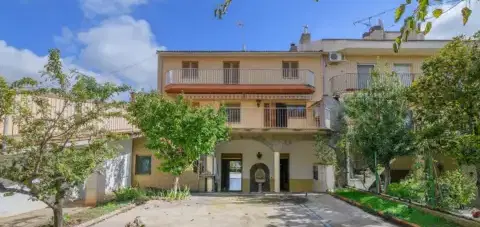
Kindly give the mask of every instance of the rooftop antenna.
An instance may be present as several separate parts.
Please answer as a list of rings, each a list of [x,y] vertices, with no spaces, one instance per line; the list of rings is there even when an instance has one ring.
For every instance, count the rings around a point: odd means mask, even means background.
[[[353,22],[353,25],[362,24],[370,28],[371,26],[372,28],[372,22],[370,21],[374,18],[380,17],[388,12],[395,10],[396,10],[396,8],[393,8],[386,10],[382,12],[376,14]]]
[[[303,33],[306,34],[308,33],[308,27],[309,29],[308,25],[304,24],[306,25],[303,25]]]
[[[244,29],[244,23],[242,21],[238,21],[240,22],[237,22],[237,26],[241,29],[242,43],[242,50],[245,51],[246,51],[245,36],[244,31],[243,27]]]

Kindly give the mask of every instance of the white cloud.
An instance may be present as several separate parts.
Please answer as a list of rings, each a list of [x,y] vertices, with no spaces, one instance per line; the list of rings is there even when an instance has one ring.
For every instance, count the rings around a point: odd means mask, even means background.
[[[40,79],[40,73],[49,58],[46,56],[39,56],[29,50],[22,49],[18,49],[12,46],[9,46],[4,40],[0,40],[0,75],[5,77],[10,82],[26,77],[31,77],[36,79]],[[122,82],[113,76],[103,76],[72,63],[69,58],[64,58],[63,61],[65,69],[76,69],[80,72],[87,75],[96,77],[99,82],[113,82],[118,84]]]
[[[468,3],[464,1],[453,8],[446,13],[443,14],[440,18],[432,20],[432,29],[426,38],[433,39],[450,39],[453,37],[463,34],[469,36],[473,35],[476,31],[480,30],[480,1],[468,1],[471,3],[469,5],[472,12],[467,24],[463,27],[463,21],[461,11]],[[452,5],[446,5],[442,7],[445,10],[449,9]]]
[[[69,53],[73,53],[77,51],[77,47],[74,45],[75,35],[72,30],[71,30],[67,27],[62,27],[62,34],[59,36],[54,36],[54,42],[58,48],[60,48],[65,52]]]
[[[104,21],[99,25],[77,34],[76,39],[81,48],[76,64],[107,74],[111,73],[128,82],[136,88],[156,89],[156,78],[157,72],[156,51],[166,48],[157,44],[148,22],[144,20],[136,20],[129,16],[122,16],[111,18]]]
[[[149,0],[80,0],[81,7],[87,17],[93,17],[97,15],[118,15],[127,14],[131,12],[132,8],[139,5],[146,4]]]
[[[29,50],[22,49],[18,49],[14,47],[8,45],[5,40],[0,40],[0,75],[5,76],[9,82],[28,76],[29,77],[33,77],[38,79],[40,77],[39,72],[43,67],[46,62],[47,58],[46,56],[39,56]]]

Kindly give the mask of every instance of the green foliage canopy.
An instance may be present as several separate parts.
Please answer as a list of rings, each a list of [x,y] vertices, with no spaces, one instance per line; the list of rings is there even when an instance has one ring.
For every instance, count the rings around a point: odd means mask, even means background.
[[[364,156],[373,172],[376,168],[375,163],[375,156],[379,163],[385,167],[386,179],[386,187],[389,182],[390,161],[396,157],[406,155],[412,152],[412,138],[411,127],[408,123],[408,103],[405,94],[406,88],[395,73],[385,73],[381,74],[375,70],[370,78],[368,88],[354,93],[345,97],[345,111],[349,126],[346,132],[346,139],[353,151],[360,152]]]
[[[0,87],[2,95],[2,100],[8,100],[1,105],[2,113],[8,115],[14,120],[10,123],[18,127],[18,134],[14,135],[6,134],[0,134],[0,139],[6,142],[6,147],[0,157],[4,161],[0,166],[0,178],[7,179],[18,184],[21,188],[8,188],[4,190],[26,194],[42,201],[54,210],[54,226],[63,226],[63,204],[71,189],[84,183],[87,177],[91,174],[106,160],[114,155],[118,149],[112,142],[121,138],[101,125],[110,117],[123,116],[119,108],[123,103],[112,101],[113,97],[120,93],[128,90],[129,86],[118,86],[111,83],[98,83],[95,78],[82,74],[75,70],[65,73],[60,59],[60,51],[50,49],[48,61],[42,73],[43,81],[36,81],[30,78],[24,78],[7,86],[4,79],[0,77]]]
[[[139,128],[143,133],[146,139],[146,148],[150,149],[158,159],[162,159],[161,170],[170,173],[175,176],[179,176],[182,173],[203,155],[212,154],[217,143],[228,139],[228,128],[226,124],[226,112],[222,109],[218,111],[211,107],[193,107],[190,102],[180,95],[174,100],[171,100],[158,94],[157,92],[153,91],[148,93],[139,93],[135,94],[135,101],[131,103],[128,109],[131,116],[131,122]]]

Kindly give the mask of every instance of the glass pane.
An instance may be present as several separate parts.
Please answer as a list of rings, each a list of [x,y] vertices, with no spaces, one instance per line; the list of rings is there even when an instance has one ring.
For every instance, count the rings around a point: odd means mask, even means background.
[[[357,84],[358,82],[358,87],[356,88],[360,89],[367,88],[369,84],[370,78],[370,74],[373,70],[374,69],[374,65],[357,65],[357,69],[358,79]]]
[[[136,159],[136,174],[150,174],[151,172],[151,156],[137,156]]]
[[[242,176],[241,169],[241,161],[230,161],[229,164],[229,190],[232,191],[241,191],[241,180]]]

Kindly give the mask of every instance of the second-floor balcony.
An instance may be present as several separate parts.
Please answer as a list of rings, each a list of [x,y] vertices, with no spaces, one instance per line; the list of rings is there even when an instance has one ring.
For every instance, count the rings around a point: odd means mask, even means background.
[[[269,107],[261,107],[257,108],[253,107],[229,107],[226,108],[228,125],[234,129],[260,129],[264,130],[273,129],[310,130],[315,130],[325,128],[323,112],[316,112],[313,108],[290,107],[283,108]]]
[[[350,92],[367,88],[370,86],[371,80],[371,74],[365,73],[367,74],[357,73],[346,73],[344,74],[336,75],[329,79],[330,85],[330,91],[333,95],[333,93],[339,93]],[[406,86],[411,86],[413,82],[421,74],[417,73],[397,73],[396,75],[398,76],[401,83]],[[379,75],[380,77],[385,75]]]
[[[203,94],[208,93],[231,94],[311,94],[315,92],[314,82],[315,76],[313,72],[307,69],[249,69],[230,68],[226,69],[176,69],[168,71],[166,77],[165,92],[170,93]]]

